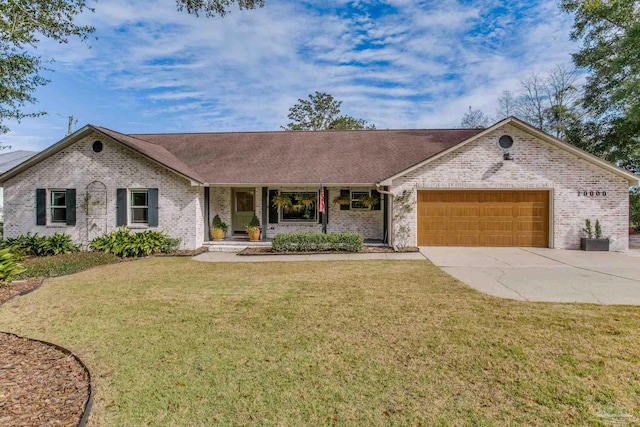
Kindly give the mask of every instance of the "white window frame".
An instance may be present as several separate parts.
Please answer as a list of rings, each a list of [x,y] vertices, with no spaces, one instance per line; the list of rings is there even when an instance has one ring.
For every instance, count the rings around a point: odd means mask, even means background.
[[[293,224],[297,223],[302,224],[307,224],[318,223],[319,219],[319,215],[318,211],[319,207],[319,191],[284,191],[280,190],[278,194],[285,195],[289,195],[294,203],[295,199],[294,195],[306,193],[309,194],[315,193],[316,197],[315,206],[315,213],[314,218],[305,220],[303,219],[284,219],[284,207],[279,207],[279,222],[286,224]]]
[[[67,203],[66,196],[67,198],[67,193],[65,189],[49,189],[49,217],[51,225],[59,225],[67,223]],[[61,193],[64,195],[64,199],[65,205],[54,205],[54,194]],[[56,220],[55,221],[54,210],[61,210],[64,209],[65,217],[64,221]]]
[[[353,210],[368,210],[372,209],[370,207],[360,206],[354,206],[354,202],[359,204],[359,198],[363,196],[364,195],[371,196],[371,191],[369,190],[351,190],[350,195],[350,208]],[[356,197],[353,197],[355,193],[360,194]]]
[[[128,221],[129,225],[134,226],[148,226],[149,220],[149,200],[148,189],[142,188],[137,189],[129,189],[128,212]],[[147,213],[146,217],[146,221],[134,221],[134,209],[146,209]],[[144,192],[146,200],[146,205],[134,205],[134,194],[138,194]]]

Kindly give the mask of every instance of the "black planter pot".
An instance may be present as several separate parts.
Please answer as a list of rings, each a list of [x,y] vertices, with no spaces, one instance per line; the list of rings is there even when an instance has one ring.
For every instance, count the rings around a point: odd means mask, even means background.
[[[581,238],[580,246],[581,250],[588,251],[609,251],[609,239],[585,238]]]

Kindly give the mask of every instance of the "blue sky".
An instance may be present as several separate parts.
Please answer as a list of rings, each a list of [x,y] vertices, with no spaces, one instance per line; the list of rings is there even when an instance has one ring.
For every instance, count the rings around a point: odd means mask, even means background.
[[[175,11],[175,0],[104,0],[95,4],[95,13],[84,14],[80,21],[96,26],[96,40],[59,45],[44,41],[38,50],[45,57],[55,58],[50,84],[37,91],[38,107],[48,112],[48,116],[8,123],[12,131],[0,139],[16,149],[42,150],[65,136],[68,115],[77,118],[76,130],[89,122],[127,133],[274,130],[287,123],[288,108],[315,90],[330,93],[343,102],[342,112],[366,120],[380,128],[411,128],[456,127],[470,105],[491,115],[503,90],[519,91],[520,81],[531,73],[545,73],[557,64],[569,64],[576,46],[568,40],[573,18],[559,10],[557,1],[525,1],[453,0],[425,1],[397,0],[316,0],[267,0],[263,9],[233,12],[224,18],[199,18]]]

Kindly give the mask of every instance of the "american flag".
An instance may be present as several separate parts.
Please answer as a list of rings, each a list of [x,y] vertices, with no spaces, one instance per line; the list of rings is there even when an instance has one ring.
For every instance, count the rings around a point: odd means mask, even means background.
[[[324,214],[326,210],[325,201],[325,193],[323,188],[321,186],[320,191],[320,197],[319,208],[319,212]]]

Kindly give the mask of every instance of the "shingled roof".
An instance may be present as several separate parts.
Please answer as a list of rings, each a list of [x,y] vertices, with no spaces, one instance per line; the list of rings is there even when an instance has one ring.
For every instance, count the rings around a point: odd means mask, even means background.
[[[270,132],[158,134],[131,134],[130,137],[163,147],[181,163],[203,178],[205,182],[218,185],[235,184],[373,184],[391,176],[454,146],[480,133],[484,129],[448,129],[444,130],[373,130],[296,132],[292,131]],[[109,136],[119,139],[115,132]]]

